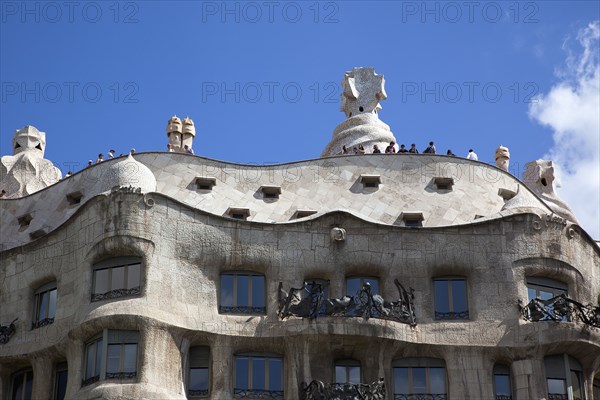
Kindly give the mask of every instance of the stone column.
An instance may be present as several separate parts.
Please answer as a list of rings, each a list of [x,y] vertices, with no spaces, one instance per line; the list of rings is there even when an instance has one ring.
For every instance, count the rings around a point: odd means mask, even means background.
[[[212,398],[219,399],[230,399],[234,398],[233,393],[233,350],[230,337],[225,335],[219,335],[211,344],[211,369],[212,373],[211,394]]]
[[[515,400],[535,400],[545,398],[546,394],[546,386],[543,361],[535,359],[528,359],[526,360],[514,361],[511,365],[511,377]]]
[[[183,384],[182,379],[183,375],[182,371],[181,352],[171,333],[166,328],[148,324],[142,332],[141,330],[143,350],[141,353],[143,360],[139,369],[140,378],[139,380],[141,384],[148,383],[156,388],[160,388],[161,393],[174,395],[172,397],[183,396]]]
[[[49,400],[52,398],[53,380],[53,361],[48,355],[41,355],[39,356],[34,356],[31,361],[33,372],[33,383],[32,398],[38,400]]]

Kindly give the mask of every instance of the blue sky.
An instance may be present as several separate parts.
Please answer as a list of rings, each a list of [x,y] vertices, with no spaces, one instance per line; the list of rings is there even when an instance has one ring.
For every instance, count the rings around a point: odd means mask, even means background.
[[[248,163],[284,162],[318,157],[344,116],[339,110],[340,81],[344,73],[356,66],[372,66],[385,77],[388,97],[379,116],[391,128],[399,143],[415,143],[422,151],[432,139],[440,152],[450,149],[463,157],[472,146],[483,161],[493,163],[494,148],[503,143],[511,151],[511,171],[520,178],[526,162],[549,155],[560,156],[566,139],[574,149],[583,140],[590,163],[580,166],[564,156],[561,195],[572,204],[584,227],[598,239],[600,227],[597,203],[590,207],[590,199],[600,201],[598,126],[591,107],[590,123],[583,128],[567,118],[552,110],[565,98],[556,90],[569,84],[577,98],[595,105],[594,87],[597,83],[597,33],[592,28],[585,43],[583,32],[600,19],[599,1],[517,1],[433,2],[409,1],[292,1],[224,2],[162,1],[30,2],[0,1],[0,78],[2,85],[0,104],[0,154],[12,154],[10,143],[14,130],[29,124],[47,133],[47,157],[64,171],[81,169],[86,161],[113,148],[121,154],[133,147],[138,151],[161,151],[166,149],[166,122],[173,114],[194,119],[197,131],[194,147],[196,154],[229,161]],[[593,186],[585,201],[577,201],[577,188],[567,182],[591,181]],[[592,70],[589,76],[576,68],[584,62]],[[593,56],[585,60],[586,48]]]

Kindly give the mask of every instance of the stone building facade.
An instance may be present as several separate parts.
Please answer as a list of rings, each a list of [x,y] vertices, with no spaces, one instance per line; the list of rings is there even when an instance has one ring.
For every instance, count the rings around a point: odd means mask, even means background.
[[[576,222],[557,215],[535,191],[504,170],[484,163],[450,156],[423,154],[380,154],[332,156],[280,165],[250,166],[222,162],[178,152],[143,153],[102,162],[27,196],[0,199],[0,399],[202,399],[265,398],[288,399],[600,399],[600,248]],[[377,142],[377,133],[369,128],[368,143]],[[360,135],[353,129],[351,147]]]

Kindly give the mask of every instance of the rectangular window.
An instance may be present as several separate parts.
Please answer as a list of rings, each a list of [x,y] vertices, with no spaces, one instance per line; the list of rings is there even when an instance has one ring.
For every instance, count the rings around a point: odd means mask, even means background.
[[[266,314],[266,305],[265,295],[266,297],[265,279],[264,275],[254,273],[240,272],[234,273],[225,273],[221,274],[220,287],[220,298],[219,313]]]
[[[68,375],[67,364],[64,363],[57,366],[56,371],[55,381],[54,400],[64,400],[65,398],[67,386],[68,379]]]
[[[360,362],[353,360],[344,360],[335,362],[335,383],[340,384],[361,384],[361,369]]]
[[[20,372],[14,375],[11,383],[12,387],[11,394],[11,400],[32,400],[32,393],[33,373],[30,369],[26,371]]]
[[[528,297],[530,302],[535,299],[539,299],[543,301],[549,300],[557,296],[562,295],[568,296],[567,286],[565,283],[551,279],[542,277],[527,277],[526,284],[527,282]],[[554,315],[554,306],[553,302],[549,302],[549,304],[545,305],[546,313],[541,320],[552,320],[551,315]],[[563,322],[568,322],[568,316],[564,315],[561,320],[559,315],[555,318]]]
[[[499,364],[494,366],[493,372],[494,374],[494,384],[495,400],[511,400],[512,398],[511,392],[510,375],[510,371],[508,366]]]
[[[237,398],[267,398],[282,399],[284,395],[283,388],[283,359],[277,356],[248,354],[235,356],[234,369],[234,396]]]
[[[136,331],[104,330],[102,334],[87,344],[86,349],[85,371],[83,385],[87,385],[99,380],[112,379],[131,379],[137,376],[138,345],[139,339],[139,333]]]
[[[209,373],[210,351],[209,347],[205,346],[191,347],[189,353],[189,365],[188,388],[188,394],[190,397],[199,396],[209,396]]]
[[[368,283],[371,288],[372,295],[379,294],[378,278],[368,277],[348,277],[346,280],[346,294],[349,296],[354,296],[358,294],[362,289],[364,284]]]
[[[43,286],[36,290],[34,300],[34,309],[33,314],[32,329],[42,327],[50,324],[54,322],[57,302],[57,288],[56,281]]]
[[[446,399],[447,394],[446,387],[446,382],[445,367],[442,367],[444,361],[433,359],[405,359],[394,362],[393,375],[394,399],[398,399],[407,400],[415,398],[433,398],[442,400]]]
[[[466,282],[465,278],[453,277],[448,278],[438,278],[434,279],[434,291],[435,313],[435,320],[469,319],[468,302]]]
[[[92,302],[121,297],[137,295],[141,294],[141,261],[139,257],[125,257],[116,259],[96,265],[94,270],[93,285]]]

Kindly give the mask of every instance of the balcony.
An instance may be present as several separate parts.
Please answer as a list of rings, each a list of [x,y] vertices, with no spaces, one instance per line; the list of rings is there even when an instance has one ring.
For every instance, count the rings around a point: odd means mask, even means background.
[[[304,381],[302,385],[303,400],[382,400],[386,398],[386,393],[384,379],[382,378],[377,382],[370,384],[331,383],[327,384],[317,380],[312,381],[307,385]]]
[[[519,308],[523,319],[531,322],[546,321],[553,321],[558,322],[570,321],[574,322],[578,320],[593,327],[600,328],[600,306],[595,306],[592,304],[584,305],[576,301],[568,298],[564,293],[546,300],[538,298],[533,299],[523,307],[520,299],[519,302]]]

